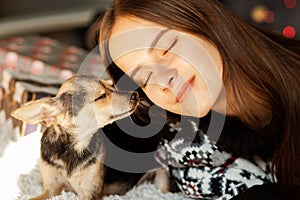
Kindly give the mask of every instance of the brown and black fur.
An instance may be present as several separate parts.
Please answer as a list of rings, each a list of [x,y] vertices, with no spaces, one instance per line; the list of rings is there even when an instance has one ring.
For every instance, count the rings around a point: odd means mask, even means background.
[[[67,80],[61,87],[55,97],[51,97],[29,102],[11,113],[14,117],[30,124],[42,123],[46,128],[43,133],[41,140],[40,172],[43,189],[42,194],[32,199],[38,200],[47,199],[60,194],[62,190],[75,192],[81,199],[85,200],[102,199],[104,195],[115,194],[122,194],[132,187],[124,182],[116,182],[109,184],[104,184],[105,175],[108,171],[105,168],[103,161],[105,157],[105,148],[102,142],[103,133],[100,128],[115,121],[131,114],[135,109],[139,101],[138,96],[136,92],[121,92],[115,91],[111,84],[92,75],[78,75]]]

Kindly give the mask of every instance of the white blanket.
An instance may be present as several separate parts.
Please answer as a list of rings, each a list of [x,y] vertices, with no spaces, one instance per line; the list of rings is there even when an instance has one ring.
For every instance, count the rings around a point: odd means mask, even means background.
[[[4,115],[0,112],[0,199],[7,200],[26,200],[31,197],[33,197],[41,193],[42,189],[40,184],[38,163],[39,155],[39,144],[41,133],[33,133],[24,137],[18,137],[18,132],[12,129],[11,121],[4,120]],[[152,185],[150,184],[144,184],[131,190],[124,196],[120,196],[114,195],[105,197],[105,200],[180,200],[189,199],[181,193],[172,194],[172,193],[163,194]],[[78,197],[74,193],[68,192],[62,192],[62,194],[51,199],[52,200],[78,200]]]

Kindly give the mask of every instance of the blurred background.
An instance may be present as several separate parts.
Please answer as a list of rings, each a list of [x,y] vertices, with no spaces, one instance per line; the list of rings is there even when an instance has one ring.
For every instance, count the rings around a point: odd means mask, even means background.
[[[81,47],[85,47],[85,33],[90,23],[98,10],[104,10],[110,4],[111,0],[25,0],[0,0],[0,39],[17,35],[36,34],[47,36],[57,39],[71,45],[75,45]],[[300,1],[294,0],[222,0],[220,1],[235,13],[243,18],[275,31],[292,38],[299,37],[300,33]]]
[[[103,10],[110,4],[111,0],[36,0],[0,0],[0,39],[14,36],[25,35],[31,35],[36,34],[50,37],[71,45],[75,45],[80,47],[84,47],[84,39],[86,30],[98,10]]]
[[[221,2],[238,15],[247,20],[258,24],[262,26],[280,33],[287,37],[294,38],[300,36],[300,1],[294,0],[221,0]]]

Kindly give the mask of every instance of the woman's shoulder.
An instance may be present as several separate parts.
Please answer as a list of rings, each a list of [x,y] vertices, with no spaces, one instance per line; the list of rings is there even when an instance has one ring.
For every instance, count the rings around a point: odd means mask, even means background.
[[[223,129],[217,144],[223,147],[226,151],[231,152],[239,156],[245,157],[247,158],[255,156],[259,156],[266,159],[271,158],[273,154],[275,149],[275,145],[266,137],[260,133],[255,131],[243,123],[238,119],[230,117],[226,117]]]

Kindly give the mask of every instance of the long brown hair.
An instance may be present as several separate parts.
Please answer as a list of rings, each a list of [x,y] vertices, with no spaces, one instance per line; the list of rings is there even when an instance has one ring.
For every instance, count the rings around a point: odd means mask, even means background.
[[[223,63],[223,79],[226,90],[231,92],[236,102],[230,106],[237,112],[240,119],[258,132],[264,132],[271,137],[277,147],[272,160],[274,172],[279,183],[291,185],[299,184],[300,180],[300,158],[300,153],[296,146],[300,144],[299,136],[300,122],[300,41],[286,38],[253,25],[233,14],[217,0],[116,0],[100,20],[100,41],[109,40],[111,30],[117,17],[124,16],[133,16],[154,22],[169,28],[194,34],[205,38],[216,46],[220,53]],[[267,128],[260,125],[260,117],[256,109],[263,109],[263,111],[272,113],[272,119]],[[116,76],[116,67],[108,69],[112,76]]]

